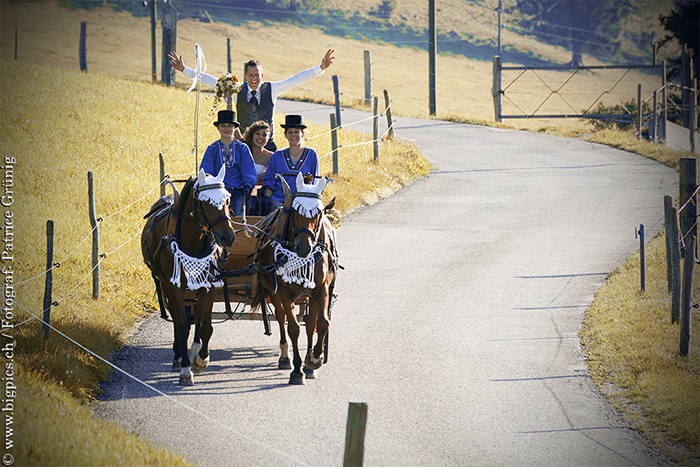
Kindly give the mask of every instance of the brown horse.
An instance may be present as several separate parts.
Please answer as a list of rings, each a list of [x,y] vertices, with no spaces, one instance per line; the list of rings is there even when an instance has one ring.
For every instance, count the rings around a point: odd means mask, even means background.
[[[315,372],[324,362],[323,353],[327,354],[325,343],[329,328],[330,311],[336,274],[338,268],[334,228],[326,216],[321,196],[326,184],[325,176],[313,184],[305,184],[300,173],[297,177],[297,189],[293,198],[287,197],[284,206],[269,230],[270,238],[263,238],[258,259],[257,278],[264,287],[254,287],[251,301],[256,307],[264,305],[266,291],[270,292],[270,297],[280,329],[280,344],[281,354],[278,364],[280,369],[291,369],[288,346],[285,330],[285,320],[288,324],[288,332],[293,348],[293,370],[290,376],[289,384],[304,384],[304,377],[315,378]],[[308,313],[305,320],[307,339],[307,352],[302,373],[299,346],[300,325],[294,312],[294,303],[303,296],[308,298]],[[313,343],[314,334],[318,335],[317,342]]]
[[[211,269],[222,249],[232,245],[236,237],[229,214],[230,195],[224,186],[225,165],[216,177],[206,175],[201,169],[196,180],[189,178],[180,194],[175,194],[169,202],[157,202],[146,217],[147,221],[142,234],[142,255],[155,280],[158,291],[162,291],[166,305],[172,317],[174,329],[174,371],[181,370],[179,384],[184,385],[193,385],[191,363],[197,371],[207,367],[209,359],[208,343],[213,331],[211,320],[213,301],[213,290],[211,282]],[[186,290],[196,290],[196,302],[194,306],[195,334],[191,355],[187,351],[190,323],[185,311],[184,298]]]

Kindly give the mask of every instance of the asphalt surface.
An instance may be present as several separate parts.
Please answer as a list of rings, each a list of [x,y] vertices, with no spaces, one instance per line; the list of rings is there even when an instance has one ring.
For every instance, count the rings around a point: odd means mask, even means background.
[[[342,465],[348,402],[368,403],[364,461],[366,466],[500,465],[573,466],[642,466],[674,464],[649,444],[597,391],[589,378],[578,335],[582,317],[608,274],[639,247],[634,228],[643,222],[649,239],[663,223],[663,195],[677,195],[678,173],[653,161],[605,146],[546,135],[428,120],[398,118],[395,128],[397,136],[414,141],[434,167],[432,173],[385,200],[345,217],[338,236],[341,265],[330,333],[329,362],[304,386],[288,386],[288,371],[277,370],[278,328],[273,325],[274,337],[265,337],[260,321],[236,321],[215,325],[212,341],[212,362],[193,387],[178,387],[176,373],[171,373],[172,325],[155,317],[142,323],[128,346],[114,356],[114,363],[159,390],[162,395],[115,371],[97,411],[204,466]],[[311,104],[279,101],[277,112],[301,113],[307,120],[327,124],[332,108]],[[344,110],[343,125],[366,118],[361,112]],[[370,121],[352,128],[371,131]]]

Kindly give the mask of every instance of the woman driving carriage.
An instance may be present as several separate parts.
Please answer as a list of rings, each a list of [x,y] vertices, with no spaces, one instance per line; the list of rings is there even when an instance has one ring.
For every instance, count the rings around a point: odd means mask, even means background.
[[[266,214],[281,206],[285,201],[284,189],[281,181],[275,176],[280,173],[294,193],[296,186],[296,177],[298,173],[309,174],[318,177],[320,169],[318,156],[315,150],[304,147],[304,139],[306,135],[306,126],[301,115],[290,114],[285,116],[285,123],[281,125],[284,130],[284,134],[289,143],[289,147],[275,152],[270,159],[263,180],[263,214]]]
[[[226,189],[231,193],[230,204],[230,210],[234,216],[242,216],[245,200],[250,194],[257,181],[257,175],[253,158],[247,145],[234,139],[234,129],[239,126],[235,112],[231,110],[223,110],[218,112],[217,120],[214,124],[222,137],[210,145],[206,150],[201,163],[200,168],[209,174],[217,174],[222,166],[226,164],[226,171],[224,182]]]

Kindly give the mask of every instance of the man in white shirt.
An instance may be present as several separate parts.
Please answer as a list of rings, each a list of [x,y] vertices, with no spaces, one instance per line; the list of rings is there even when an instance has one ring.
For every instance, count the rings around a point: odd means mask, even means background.
[[[263,82],[263,67],[257,60],[249,60],[244,67],[244,82],[239,93],[233,96],[233,104],[236,109],[237,117],[240,124],[240,134],[244,132],[247,127],[256,121],[263,120],[269,124],[273,132],[266,146],[267,150],[276,151],[276,145],[273,140],[274,132],[274,108],[278,97],[285,92],[323,73],[335,60],[333,49],[329,49],[322,59],[320,65],[298,73],[281,81],[273,82]],[[173,67],[192,79],[196,76],[196,71],[184,65],[182,57],[173,52],[168,55]],[[201,76],[201,84],[215,88],[218,79],[204,72]]]

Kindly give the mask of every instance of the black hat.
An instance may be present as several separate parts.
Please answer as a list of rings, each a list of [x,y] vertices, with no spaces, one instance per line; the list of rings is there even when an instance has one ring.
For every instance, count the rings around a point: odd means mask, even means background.
[[[240,123],[236,121],[236,115],[234,111],[230,110],[222,110],[218,112],[218,120],[213,124],[218,127],[219,123],[227,123],[232,124],[236,127],[239,127]]]
[[[299,128],[303,129],[307,128],[303,121],[303,117],[300,115],[291,114],[285,116],[285,123],[280,126],[285,129],[290,128]]]

